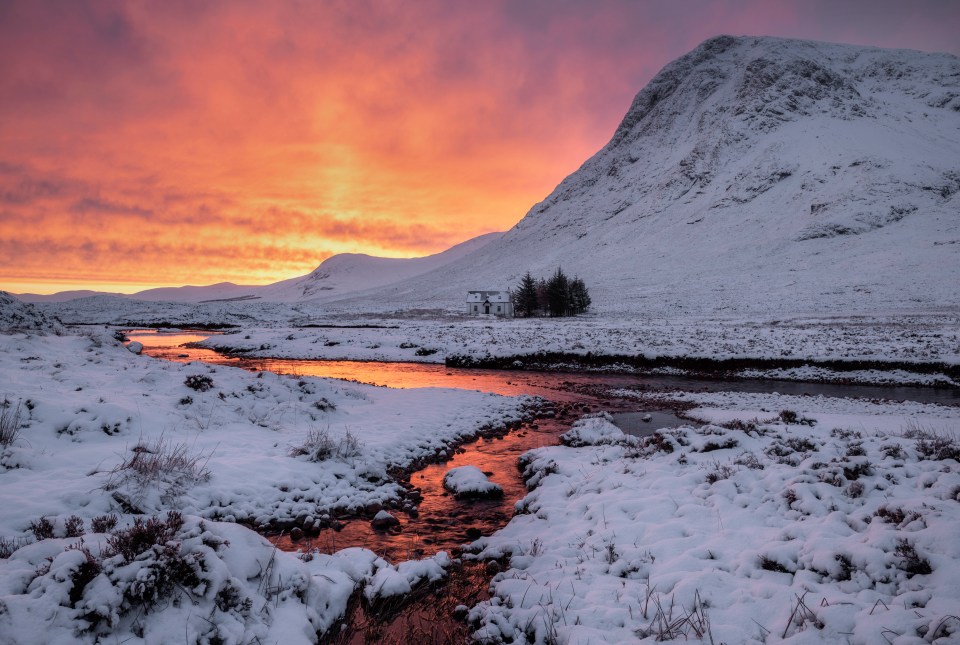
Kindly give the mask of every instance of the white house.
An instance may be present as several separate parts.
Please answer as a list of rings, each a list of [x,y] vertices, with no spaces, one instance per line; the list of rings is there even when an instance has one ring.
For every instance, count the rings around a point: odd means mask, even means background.
[[[499,316],[514,317],[514,307],[512,299],[512,295],[510,291],[468,291],[466,299],[467,313],[471,315],[490,314]]]

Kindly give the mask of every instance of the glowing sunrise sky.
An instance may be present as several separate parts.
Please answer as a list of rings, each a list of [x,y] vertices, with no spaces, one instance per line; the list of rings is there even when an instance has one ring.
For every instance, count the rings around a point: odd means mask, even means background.
[[[771,3],[763,0],[714,2],[492,1],[436,2],[204,1],[0,1],[0,290],[46,292],[82,288],[131,292],[154,286],[220,282],[266,283],[307,273],[335,252],[359,252],[400,257],[432,254],[481,233],[509,228],[609,139],[635,94],[665,64],[717,33],[771,35],[960,53],[960,1]]]

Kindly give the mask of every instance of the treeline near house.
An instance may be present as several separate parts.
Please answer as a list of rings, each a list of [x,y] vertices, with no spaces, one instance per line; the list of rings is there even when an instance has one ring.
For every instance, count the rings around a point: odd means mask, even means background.
[[[514,294],[514,306],[516,315],[524,317],[539,316],[571,316],[586,312],[590,308],[591,300],[587,287],[579,277],[568,278],[558,266],[557,271],[548,279],[541,278],[535,279],[528,270]]]

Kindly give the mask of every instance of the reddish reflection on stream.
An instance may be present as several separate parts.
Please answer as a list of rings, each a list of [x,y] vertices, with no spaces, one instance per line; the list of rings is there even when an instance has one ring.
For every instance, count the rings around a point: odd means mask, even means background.
[[[347,522],[339,532],[327,529],[311,541],[304,539],[294,543],[287,535],[270,539],[286,550],[315,548],[325,552],[332,552],[346,546],[362,546],[370,549],[392,562],[428,557],[441,550],[448,551],[477,539],[478,534],[467,534],[470,528],[485,536],[504,526],[513,515],[514,504],[528,492],[522,480],[517,464],[518,457],[528,450],[557,443],[557,435],[569,429],[569,421],[544,419],[498,438],[483,438],[465,445],[450,461],[429,465],[411,475],[410,483],[419,489],[423,497],[415,518],[399,510],[390,510],[401,522],[398,530],[382,531],[373,529],[368,520],[358,519]],[[443,488],[442,478],[449,469],[465,465],[473,465],[488,473],[491,480],[503,488],[503,498],[496,500],[458,500]]]
[[[197,360],[217,364],[238,364],[238,360],[208,349],[186,347],[187,344],[199,342],[217,334],[219,332],[181,330],[132,329],[126,332],[127,338],[132,342],[139,342],[143,347],[143,353],[152,357],[181,362],[187,362]]]
[[[593,397],[583,394],[599,387],[606,390],[625,389],[644,389],[686,391],[776,393],[788,395],[903,400],[954,406],[960,405],[960,388],[935,388],[918,386],[830,383],[749,379],[710,378],[659,374],[647,375],[598,372],[535,371],[450,368],[440,364],[317,360],[305,359],[266,359],[226,356],[209,349],[186,347],[181,345],[202,340],[214,334],[210,332],[135,330],[127,334],[144,345],[144,353],[154,357],[183,362],[197,360],[213,364],[231,365],[254,371],[265,370],[287,375],[326,377],[397,388],[443,387],[483,391],[507,395],[530,394],[561,402],[589,402]]]
[[[632,375],[602,374],[570,372],[531,372],[479,369],[450,368],[441,364],[295,359],[269,359],[227,356],[210,349],[183,346],[211,337],[211,332],[132,330],[127,334],[131,341],[138,341],[144,346],[143,353],[153,357],[181,362],[198,361],[214,364],[230,365],[254,371],[267,371],[288,375],[333,378],[401,389],[439,387],[481,391],[513,396],[524,394],[541,396],[556,401],[582,401],[583,395],[569,390],[575,385],[595,385],[601,379],[606,386],[634,386],[642,379]]]
[[[482,391],[508,395],[539,395],[562,406],[571,404],[616,412],[615,421],[625,432],[641,435],[658,428],[680,425],[685,422],[667,410],[647,410],[637,414],[638,401],[590,394],[612,389],[650,386],[677,389],[723,390],[900,398],[936,402],[957,394],[930,389],[759,381],[696,380],[671,376],[641,376],[625,374],[458,369],[436,364],[244,358],[224,356],[212,350],[182,346],[211,336],[211,332],[133,330],[127,336],[143,344],[145,354],[174,361],[198,361],[290,375],[335,378],[397,388],[442,387]],[[557,443],[557,437],[584,408],[578,407],[574,415],[559,419],[544,419],[498,439],[482,439],[464,446],[451,461],[427,467],[412,474],[410,484],[421,489],[423,500],[419,505],[419,517],[411,517],[399,510],[393,512],[401,521],[400,532],[376,532],[365,519],[347,520],[341,531],[323,530],[319,537],[294,543],[286,536],[278,538],[281,549],[317,548],[329,552],[349,546],[365,546],[392,561],[423,557],[472,541],[466,531],[472,527],[486,535],[504,525],[512,516],[514,503],[527,493],[517,469],[517,458],[529,449]],[[445,471],[460,465],[473,465],[492,473],[491,479],[505,489],[502,500],[457,501],[441,487]]]

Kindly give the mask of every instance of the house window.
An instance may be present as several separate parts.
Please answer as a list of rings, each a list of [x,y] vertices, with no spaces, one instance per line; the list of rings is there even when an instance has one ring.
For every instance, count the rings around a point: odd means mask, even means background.
[[[474,305],[473,308],[473,312],[478,312],[478,305]]]
[[[499,305],[497,305],[497,312],[500,313],[501,311],[501,306]]]

